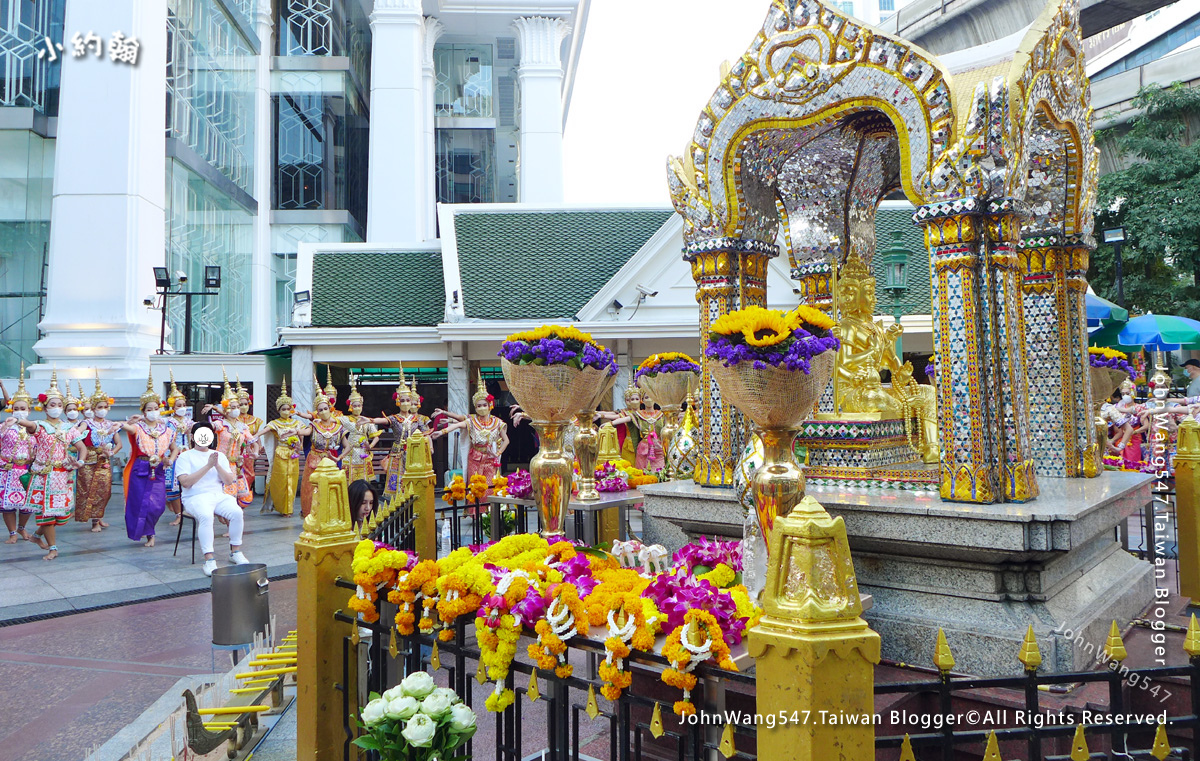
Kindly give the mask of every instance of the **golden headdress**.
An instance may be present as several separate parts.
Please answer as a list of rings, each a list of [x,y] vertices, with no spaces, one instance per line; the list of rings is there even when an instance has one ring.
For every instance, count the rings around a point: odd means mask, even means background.
[[[67,389],[64,401],[64,407],[71,405],[79,406],[81,401],[79,397],[76,397],[71,391],[69,378],[66,382],[66,389]],[[80,395],[82,395],[82,390],[80,386]]]
[[[1126,377],[1120,384],[1119,388],[1122,394],[1132,396],[1136,394],[1136,386],[1132,378]]]
[[[224,386],[222,396],[222,401],[224,407],[224,403],[236,399],[236,395],[228,380],[227,373],[224,367],[222,367],[223,381]]]
[[[284,405],[293,405],[293,400],[287,393],[286,376],[283,376],[281,383],[281,387],[280,394],[275,403],[276,409],[279,410]]]
[[[145,406],[152,402],[157,403],[161,403],[161,396],[155,391],[151,370],[148,374],[147,386],[146,391],[140,396],[140,408],[144,410]]]
[[[838,278],[840,280],[848,279],[853,280],[874,279],[874,275],[861,255],[855,252],[848,255],[839,273]]]
[[[182,392],[178,389],[173,376],[173,369],[170,369],[170,391],[167,398],[167,406],[173,408],[176,400],[186,398]]]
[[[244,388],[240,382],[240,375],[236,376],[236,394],[239,400],[247,403],[251,401],[251,397],[248,391]]]
[[[356,402],[360,404],[364,401],[363,397],[357,387],[358,379],[354,375],[350,375],[350,385],[351,389],[347,399],[347,405],[353,404]]]
[[[45,398],[41,400],[44,405],[54,398],[61,401],[65,398],[58,386],[56,369],[52,369],[52,373],[51,377],[50,386],[44,394],[40,395]]]
[[[332,382],[332,369],[327,365],[327,380],[326,385],[323,390],[325,395],[329,400],[332,407],[337,397],[337,391]]]
[[[402,362],[398,363],[399,377],[398,385],[393,395],[394,400],[398,401],[401,396],[411,396],[412,392],[407,383],[403,369]]]
[[[102,390],[98,367],[95,370],[95,385],[94,390],[90,398],[90,402],[94,406],[102,403],[109,404],[109,396]]]
[[[33,404],[33,398],[26,389],[25,380],[25,366],[23,360],[20,365],[20,374],[18,380],[18,387],[16,391],[9,400],[8,408],[11,410],[15,402],[22,401],[31,407]]]
[[[631,382],[626,388],[624,392],[624,399],[627,404],[631,403],[635,394],[640,397],[643,393],[642,391],[636,382]]]
[[[493,397],[488,393],[486,384],[483,378],[481,369],[477,369],[477,389],[475,393],[472,397],[472,407],[482,401],[487,401],[490,406],[493,401]]]

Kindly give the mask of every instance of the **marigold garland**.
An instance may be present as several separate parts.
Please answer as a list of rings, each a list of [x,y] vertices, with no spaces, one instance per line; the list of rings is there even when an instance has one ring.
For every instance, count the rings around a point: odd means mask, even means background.
[[[480,474],[476,474],[471,477],[469,486],[469,490],[474,498],[478,502],[484,500],[487,494],[488,488],[488,482],[486,477]]]
[[[410,558],[406,553],[383,546],[377,547],[374,541],[367,539],[357,543],[353,554],[351,566],[354,581],[357,586],[355,594],[349,599],[348,606],[351,610],[360,615],[364,622],[373,623],[379,619],[376,603],[380,586],[394,584],[397,574],[407,567]]]
[[[566,641],[578,634],[582,636],[589,632],[587,612],[578,594],[578,590],[573,584],[565,583],[555,587],[545,617],[534,626],[538,637],[536,644],[530,644],[526,651],[542,670],[554,669],[557,676],[564,679],[570,677],[574,667],[567,661],[566,654],[567,648]]]
[[[712,657],[722,669],[737,670],[730,656],[730,650],[724,639],[716,618],[706,611],[693,608],[685,614],[684,623],[669,634],[661,654],[670,662],[671,667],[663,671],[661,678],[664,683],[683,690],[683,699],[674,703],[673,710],[678,716],[694,715],[696,710],[690,699],[690,691],[696,686],[697,678],[691,672],[701,663]],[[703,637],[699,644],[692,642]]]
[[[508,611],[528,593],[530,580],[523,570],[507,572],[496,586],[495,594],[485,600],[476,621],[476,634],[488,678],[495,682],[493,693],[487,698],[485,705],[489,711],[501,712],[516,699],[513,691],[503,686],[514,658],[523,623],[518,616]]]
[[[631,654],[631,649],[652,650],[654,643],[654,630],[646,621],[642,600],[636,593],[630,592],[617,598],[613,607],[607,612],[607,620],[609,636],[605,639],[606,657],[599,667],[599,676],[605,683],[601,688],[602,696],[614,702],[632,682],[632,675],[625,667],[625,659]]]
[[[451,484],[446,490],[444,496],[448,501],[455,502],[466,500],[466,485],[461,475],[456,475],[452,480]]]

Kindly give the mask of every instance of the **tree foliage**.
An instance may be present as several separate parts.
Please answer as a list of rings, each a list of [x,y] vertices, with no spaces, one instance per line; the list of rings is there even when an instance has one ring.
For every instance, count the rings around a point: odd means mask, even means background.
[[[1200,320],[1200,141],[1195,140],[1196,125],[1200,122],[1200,91],[1177,82],[1167,88],[1145,87],[1136,96],[1134,106],[1142,110],[1125,134],[1116,136],[1115,143],[1127,168],[1100,177],[1096,221],[1096,237],[1100,242],[1104,228],[1125,227],[1126,243],[1121,247],[1125,305],[1133,313],[1176,314]],[[1092,256],[1088,276],[1095,291],[1106,299],[1116,300],[1114,248],[1101,242]]]

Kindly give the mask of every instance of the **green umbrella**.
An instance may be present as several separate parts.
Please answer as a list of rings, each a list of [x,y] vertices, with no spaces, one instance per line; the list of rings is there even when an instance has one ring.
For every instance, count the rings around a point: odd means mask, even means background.
[[[1200,321],[1178,316],[1147,314],[1132,319],[1120,326],[1118,341],[1125,345],[1141,346],[1148,350],[1163,351],[1172,351],[1178,349],[1200,349]]]
[[[1118,323],[1112,323],[1090,332],[1088,340],[1089,345],[1116,349],[1128,353],[1140,352],[1143,347],[1139,345],[1126,345],[1121,343],[1119,336],[1124,324]]]

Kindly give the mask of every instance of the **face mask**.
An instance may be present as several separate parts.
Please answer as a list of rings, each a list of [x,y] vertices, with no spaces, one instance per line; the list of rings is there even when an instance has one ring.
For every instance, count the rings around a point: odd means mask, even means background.
[[[107,417],[108,412],[108,408],[101,408],[103,409],[95,410],[93,414],[96,418],[103,419]]]
[[[175,409],[174,414],[177,417],[182,418],[186,417],[186,408],[182,407]]]
[[[1122,402],[1127,403],[1129,403],[1133,401],[1133,397],[1129,395],[1123,395],[1122,398]]]
[[[53,408],[47,408],[46,413],[47,417],[53,419],[57,419],[61,416],[62,412],[62,408],[55,407]]]
[[[84,410],[83,414],[86,419],[94,419],[95,415],[94,411],[90,409]]]
[[[70,410],[66,414],[67,419],[72,421],[78,419],[80,413],[76,410]]]
[[[14,417],[18,420],[27,420],[30,414],[28,410],[18,410],[13,413]]]
[[[228,411],[227,416],[232,419],[236,419],[236,418],[240,417],[240,409],[236,408],[230,408]]]
[[[160,419],[160,414],[158,410],[153,410],[145,413],[146,419],[151,422],[156,422]]]
[[[319,418],[322,420],[329,420],[331,417],[331,413],[329,410],[325,410],[318,413]]]
[[[289,410],[281,411],[279,416],[285,419],[290,419],[292,416],[292,412],[289,408]]]

